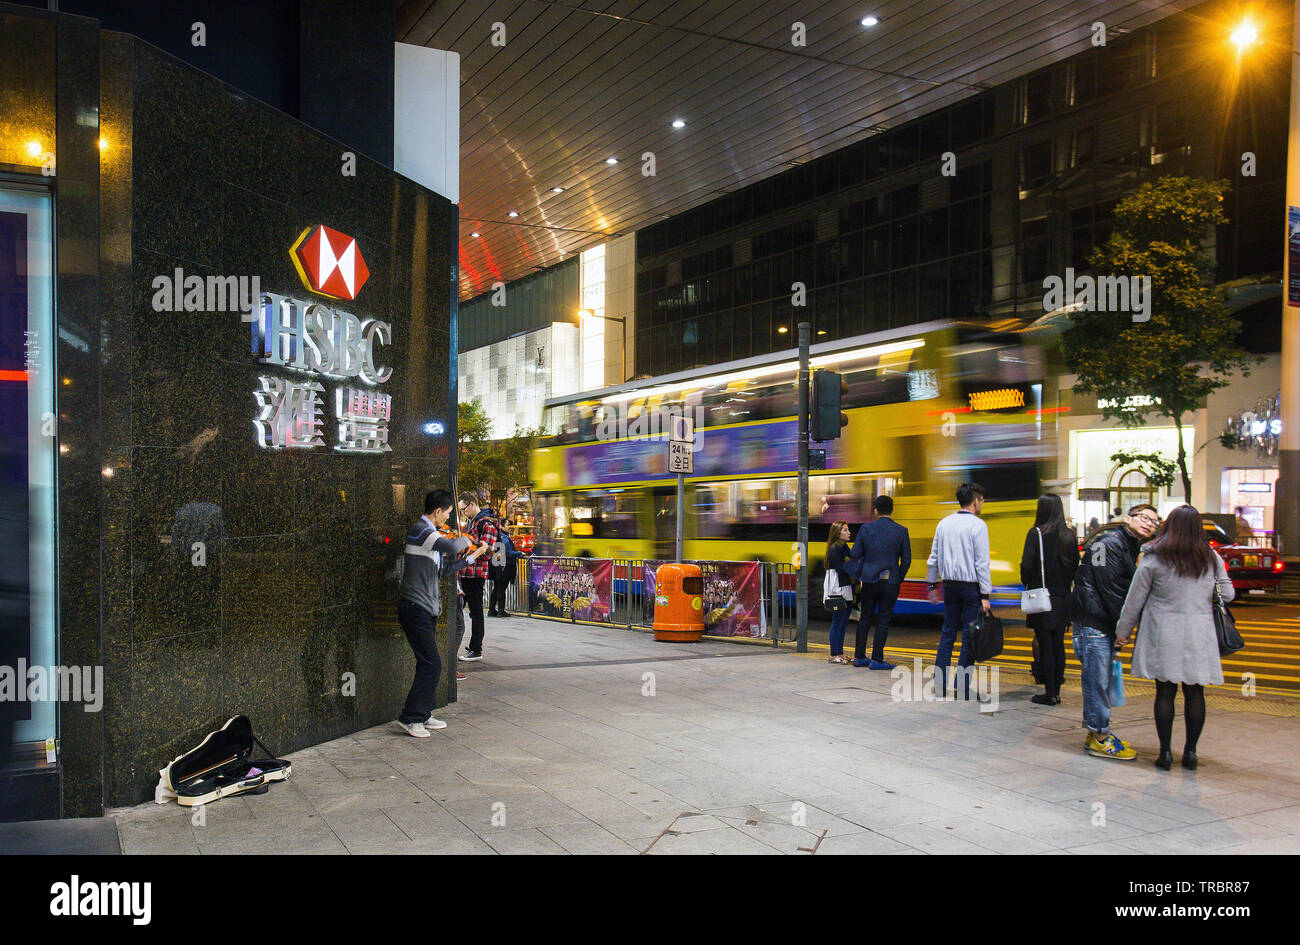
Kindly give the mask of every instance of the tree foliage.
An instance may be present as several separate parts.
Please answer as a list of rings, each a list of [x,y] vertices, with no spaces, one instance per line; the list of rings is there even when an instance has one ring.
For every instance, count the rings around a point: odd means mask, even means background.
[[[1114,228],[1107,242],[1093,250],[1088,260],[1097,275],[1151,277],[1151,307],[1148,321],[1134,321],[1129,313],[1078,311],[1071,315],[1072,327],[1063,334],[1063,351],[1070,368],[1077,376],[1075,390],[1093,394],[1105,402],[1100,413],[1126,427],[1146,425],[1150,413],[1171,419],[1177,431],[1177,464],[1189,502],[1191,483],[1182,437],[1183,417],[1212,392],[1230,385],[1233,372],[1247,373],[1256,360],[1235,343],[1240,326],[1212,285],[1212,262],[1202,245],[1214,226],[1228,222],[1222,204],[1227,182],[1168,176],[1142,186],[1120,201],[1114,211]],[[1135,405],[1130,398],[1145,396],[1153,400]]]
[[[1167,488],[1173,484],[1175,475],[1179,470],[1177,464],[1158,453],[1145,453],[1123,450],[1112,454],[1109,460],[1122,466],[1138,466],[1146,477],[1148,484],[1158,489]]]
[[[512,505],[528,495],[530,455],[541,430],[517,428],[511,437],[496,440],[492,439],[492,423],[481,403],[475,400],[458,403],[458,488],[479,493],[510,514]]]

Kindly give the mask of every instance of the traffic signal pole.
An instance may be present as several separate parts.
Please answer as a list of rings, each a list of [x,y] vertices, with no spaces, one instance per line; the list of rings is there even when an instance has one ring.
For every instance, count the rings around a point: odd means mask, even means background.
[[[807,626],[808,610],[808,538],[809,470],[809,350],[811,323],[801,322],[798,326],[799,360],[798,383],[798,558],[796,598],[796,651],[802,653],[808,650]]]

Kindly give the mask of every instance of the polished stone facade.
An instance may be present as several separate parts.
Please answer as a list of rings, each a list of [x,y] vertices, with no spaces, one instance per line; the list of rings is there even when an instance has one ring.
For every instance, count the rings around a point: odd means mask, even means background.
[[[61,660],[105,666],[106,709],[96,716],[66,706],[61,715],[62,814],[83,815],[150,797],[159,769],[233,714],[248,714],[263,742],[284,753],[396,717],[410,682],[414,661],[396,620],[394,565],[427,489],[450,484],[454,456],[454,204],[356,153],[354,177],[343,174],[347,147],[130,37],[70,17],[43,17],[58,41],[57,314],[60,330],[60,550]],[[323,377],[325,445],[309,449],[265,449],[255,436],[259,375],[303,379],[284,368],[262,365],[250,351],[250,326],[238,311],[158,312],[152,305],[155,278],[180,268],[188,275],[259,276],[262,290],[320,303],[392,324],[392,342],[379,350],[393,377],[377,389],[392,396],[391,452],[355,455],[334,450],[334,390],[346,383]],[[288,251],[304,229],[319,223],[355,238],[371,274],[352,302],[326,299],[304,288]],[[454,699],[454,680],[443,674],[437,704]],[[438,420],[448,432],[432,438],[422,428]],[[454,646],[440,626],[444,661]]]

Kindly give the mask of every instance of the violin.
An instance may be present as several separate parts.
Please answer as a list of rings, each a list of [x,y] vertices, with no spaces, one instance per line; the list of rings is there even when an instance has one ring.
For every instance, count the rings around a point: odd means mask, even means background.
[[[441,537],[451,540],[458,538],[465,538],[469,544],[467,548],[461,552],[460,556],[467,556],[479,543],[471,536],[463,532],[450,527],[446,525],[438,526],[438,531]]]

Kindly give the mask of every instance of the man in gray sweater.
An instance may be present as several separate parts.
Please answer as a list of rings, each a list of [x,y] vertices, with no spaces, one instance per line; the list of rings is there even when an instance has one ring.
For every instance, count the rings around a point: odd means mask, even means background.
[[[955,491],[960,510],[940,521],[936,528],[927,565],[928,599],[934,603],[939,603],[938,584],[942,576],[944,620],[937,652],[935,678],[936,692],[946,694],[953,647],[957,633],[961,631],[961,651],[958,663],[959,675],[964,682],[963,693],[969,699],[970,669],[974,662],[970,628],[981,608],[987,613],[991,612],[990,596],[991,592],[990,547],[987,525],[979,518],[984,502],[984,489],[975,483],[964,483]]]
[[[457,557],[469,547],[469,540],[461,536],[454,539],[443,536],[440,531],[450,516],[453,499],[451,491],[439,489],[429,493],[424,502],[425,513],[410,529],[406,538],[398,606],[399,621],[416,658],[415,676],[398,723],[407,733],[415,737],[429,737],[429,728],[446,728],[446,723],[432,717],[436,688],[442,668],[436,642],[436,622],[442,611],[440,580],[445,574],[472,564],[478,554],[463,558]]]

